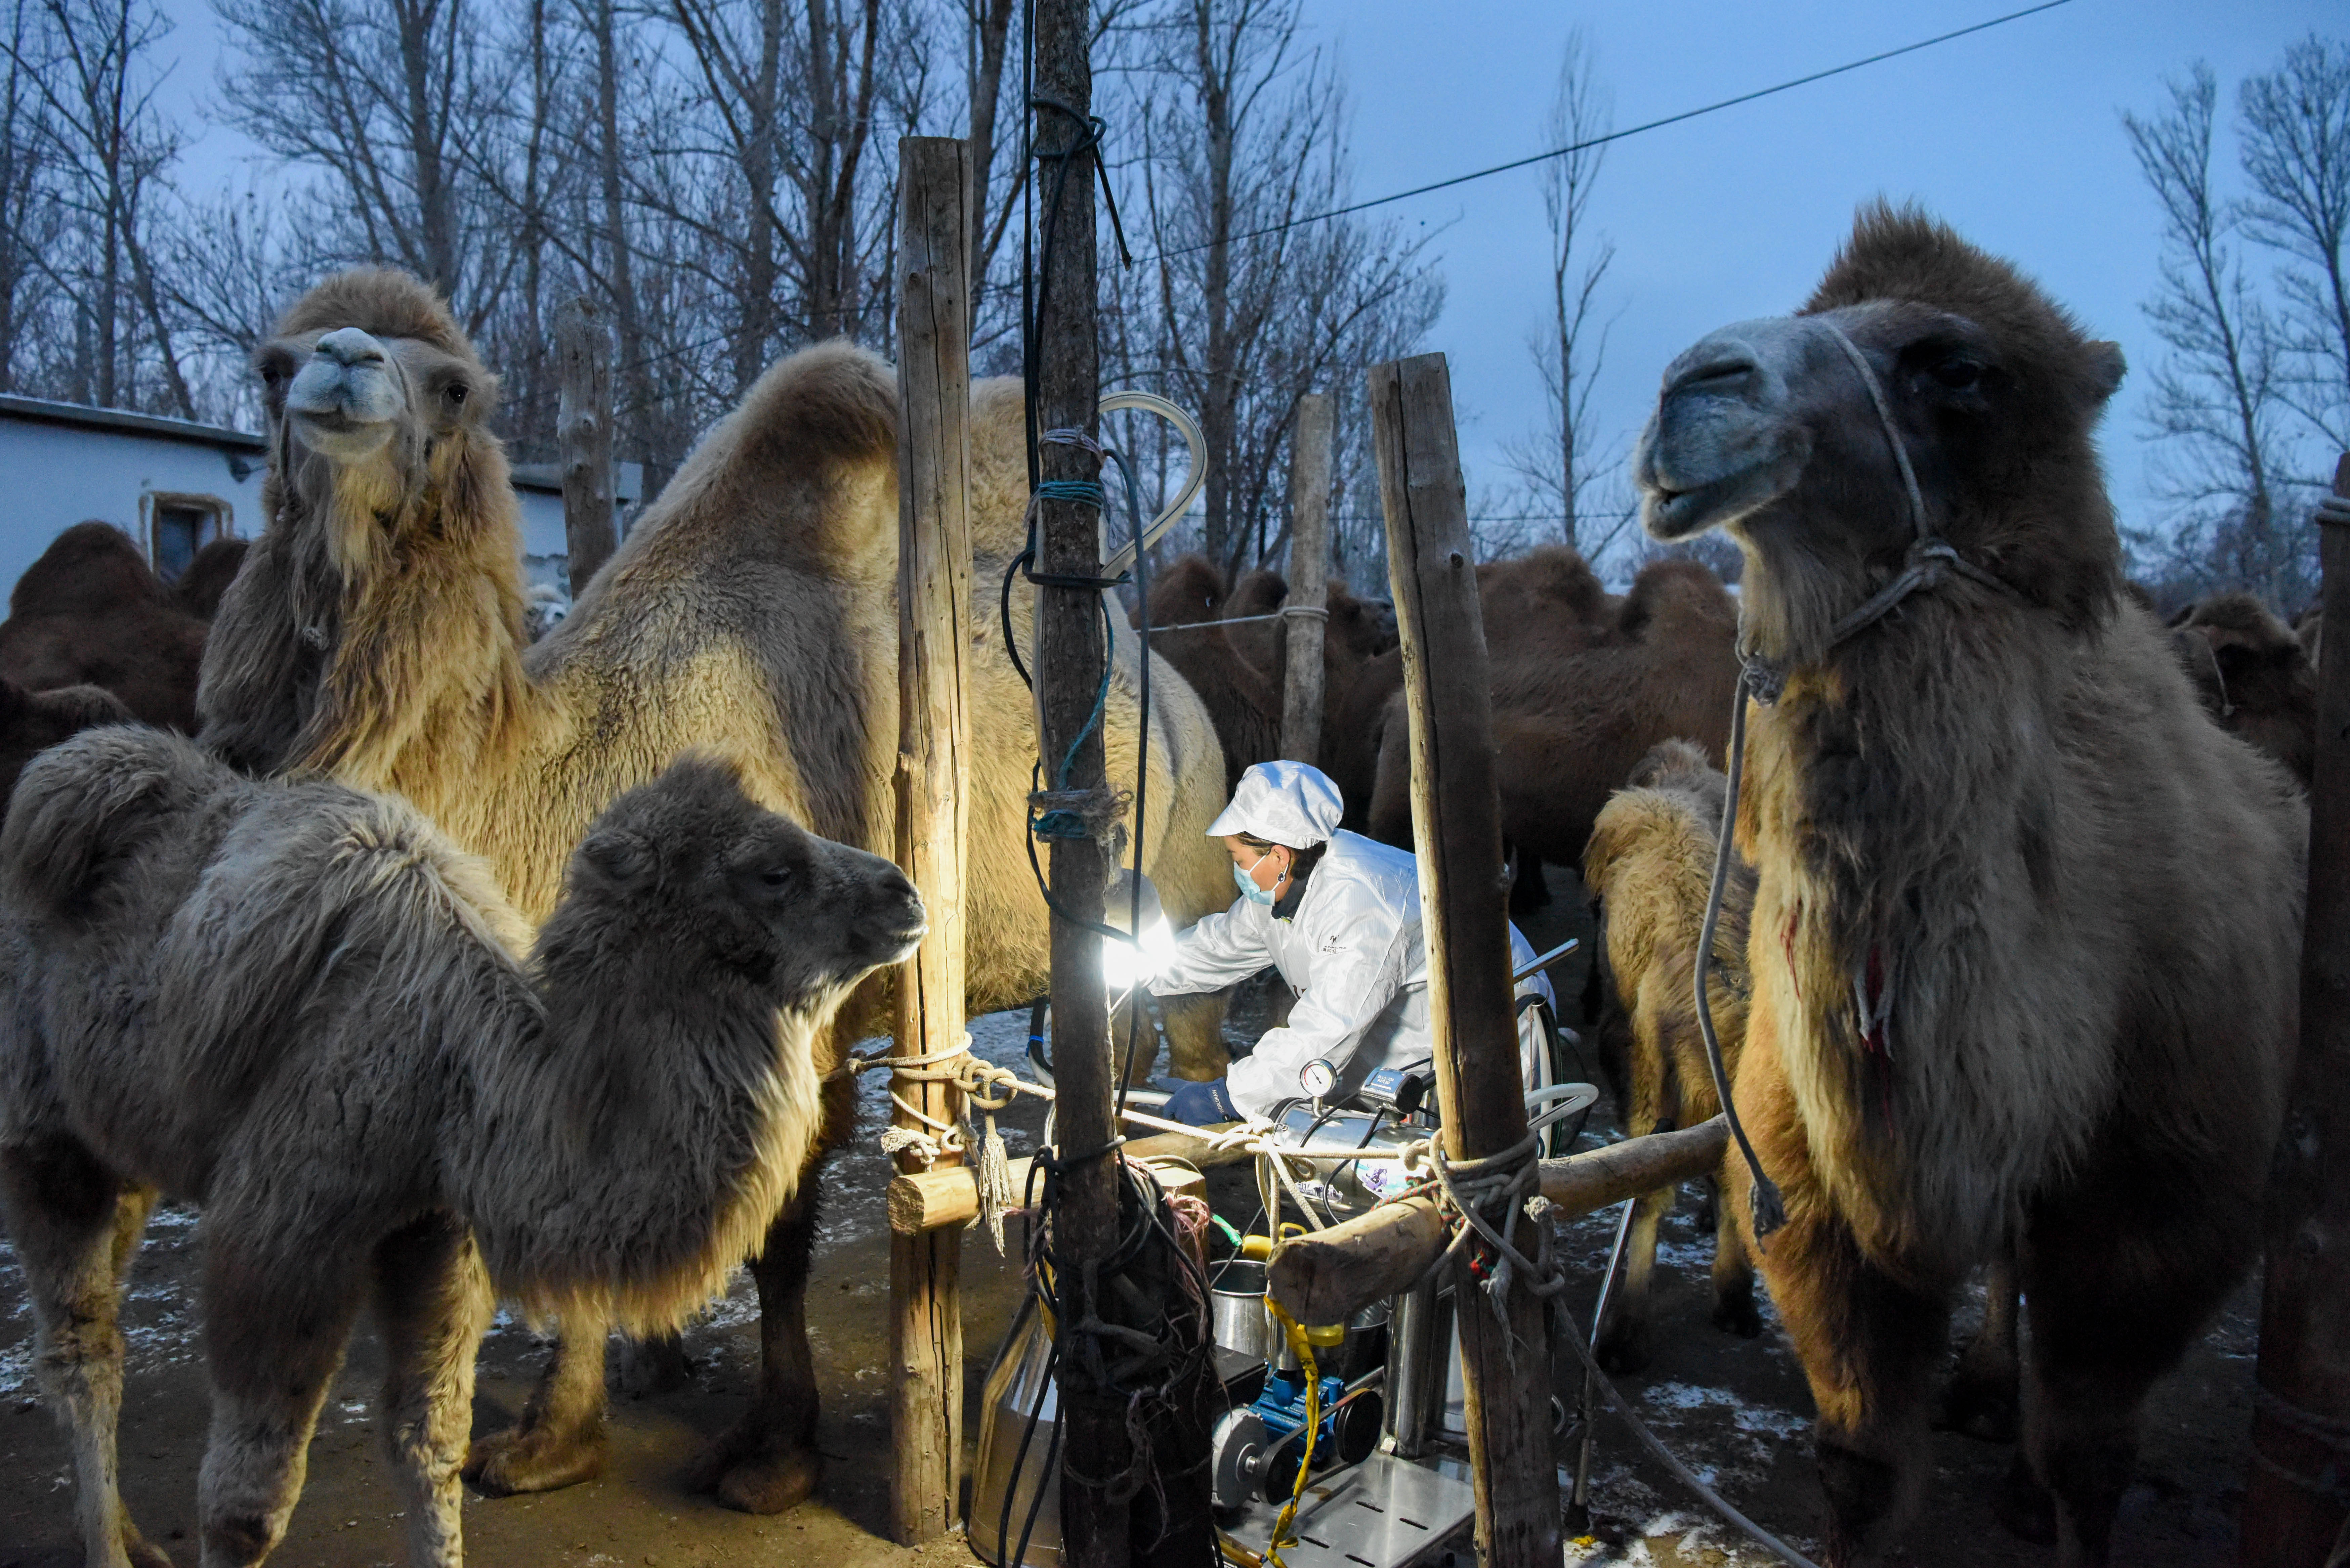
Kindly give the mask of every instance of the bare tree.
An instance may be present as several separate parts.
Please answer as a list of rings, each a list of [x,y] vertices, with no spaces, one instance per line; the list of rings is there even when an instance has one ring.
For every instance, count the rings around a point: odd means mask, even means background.
[[[1549,415],[1547,439],[1506,448],[1510,464],[1542,506],[1556,506],[1559,539],[1566,545],[1591,550],[1599,542],[1584,529],[1595,486],[1604,486],[1621,472],[1620,452],[1602,447],[1590,401],[1606,351],[1607,324],[1595,322],[1595,303],[1615,255],[1612,241],[1591,231],[1587,213],[1607,149],[1593,143],[1608,131],[1613,119],[1608,95],[1597,78],[1594,50],[1579,26],[1567,36],[1544,132],[1550,146],[1575,149],[1542,164],[1542,189],[1551,240],[1551,319],[1528,346],[1545,387]]]
[[[2197,63],[2186,79],[2169,83],[2168,106],[2148,118],[2125,112],[2122,119],[2138,163],[2165,215],[2161,286],[2144,310],[2171,352],[2157,372],[2147,417],[2158,482],[2176,508],[2173,560],[2215,583],[2251,587],[2276,604],[2299,601],[2310,584],[2308,551],[2280,504],[2282,418],[2277,344],[2268,312],[2249,283],[2230,241],[2239,226],[2235,211],[2213,190],[2211,161],[2216,83],[2208,66]]]
[[[2350,448],[2350,286],[2345,286],[2345,240],[2350,240],[2350,47],[2312,36],[2290,47],[2277,70],[2246,79],[2240,89],[2241,161],[2252,192],[2243,206],[2247,236],[2279,254],[2285,263],[2278,274],[2280,334],[2290,356],[2293,373],[2282,379],[2282,396],[2334,452]]]
[[[18,390],[29,354],[40,347],[42,318],[57,296],[45,270],[45,259],[53,254],[64,224],[49,170],[50,131],[32,57],[37,54],[35,36],[38,24],[28,0],[13,0],[7,18],[5,57],[0,59],[0,393]]]

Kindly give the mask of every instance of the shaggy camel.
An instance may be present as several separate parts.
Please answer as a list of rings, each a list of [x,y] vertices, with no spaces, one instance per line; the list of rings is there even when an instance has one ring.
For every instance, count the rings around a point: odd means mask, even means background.
[[[2312,777],[2316,722],[2316,671],[2314,658],[2297,635],[2249,593],[2232,590],[2199,600],[2171,620],[2176,649],[2209,713],[2225,729],[2282,763],[2306,790]]]
[[[17,992],[0,1034],[0,1198],[28,1279],[43,1388],[72,1433],[87,1561],[97,1568],[169,1564],[132,1524],[117,1491],[116,1430],[123,1380],[118,1297],[148,1211],[159,1191],[204,1206],[203,1343],[214,1407],[200,1481],[199,1534],[204,1568],[259,1563],[281,1540],[303,1484],[307,1446],[360,1306],[373,1299],[390,1351],[381,1420],[414,1564],[462,1563],[460,1466],[491,1284],[537,1312],[588,1310],[640,1331],[673,1328],[713,1296],[789,1200],[822,1116],[814,1041],[854,984],[908,953],[924,928],[920,898],[888,860],[818,838],[751,802],[731,764],[696,757],[615,800],[586,836],[525,971],[526,930],[484,866],[401,802],[327,783],[252,783],[168,732],[117,726],[67,742],[26,769],[0,845],[6,956]]]
[[[2065,1562],[2104,1563],[2147,1386],[2179,1356],[2251,1261],[2296,1023],[2303,811],[2284,770],[2207,721],[2158,623],[2122,594],[2119,543],[2091,434],[2124,365],[2019,273],[1918,213],[1871,206],[1801,314],[1724,327],[1672,363],[1636,461],[1648,529],[1663,540],[1723,527],[1744,553],[1743,631],[1760,691],[1746,750],[1739,842],[1759,873],[1748,960],[1754,992],[1734,1100],[1788,1214],[1760,1263],[1814,1390],[1830,1563],[1852,1563],[1897,1527],[1926,1478],[1919,1447],[1953,1288],[1970,1268],[2015,1250],[2031,1321],[2025,1393],[2028,1473],[2049,1490]],[[1751,1225],[1746,1166],[1731,1160],[1732,1207]]]
[[[885,364],[845,345],[822,346],[781,362],[706,436],[555,631],[524,645],[518,523],[504,456],[487,422],[495,386],[439,298],[405,274],[359,271],[327,281],[298,302],[255,356],[272,433],[267,524],[225,602],[204,661],[203,739],[244,768],[304,770],[407,796],[463,846],[484,856],[526,921],[549,912],[568,848],[604,804],[697,745],[741,759],[751,796],[839,841],[882,850],[892,837],[897,708],[895,384]],[[967,913],[971,1011],[1029,1000],[1047,976],[1046,914],[1024,848],[1034,749],[1034,703],[1006,658],[994,600],[1005,566],[1021,548],[1028,492],[1019,387],[993,380],[974,389],[972,446],[974,552],[969,699],[975,744]],[[733,1507],[775,1512],[805,1499],[818,1481],[817,1391],[802,1310],[814,1231],[815,1182],[805,1179],[755,1261],[765,1359],[749,1411],[702,1457],[695,1480]],[[1223,800],[1222,757],[1199,701],[1170,668],[1154,669],[1144,864],[1179,924],[1230,902],[1229,859],[1203,832]],[[546,1490],[595,1474],[603,1452],[605,1332],[575,1321],[518,1427],[476,1444],[468,1474],[488,1490]],[[1107,728],[1109,780],[1131,790],[1137,754],[1136,649],[1118,637]],[[1225,1064],[1213,1007],[1167,1011],[1179,1073],[1214,1077]],[[817,1047],[823,1072],[882,1016],[883,992],[868,984]],[[830,1078],[821,1148],[847,1136],[854,1115],[850,1083]],[[1028,639],[1034,592],[1014,594],[1013,637]]]
[[[1737,606],[1703,564],[1677,559],[1654,563],[1641,570],[1620,606],[1610,635],[1578,652],[1553,654],[1538,647],[1524,657],[1495,661],[1492,677],[1503,834],[1521,854],[1565,866],[1579,866],[1597,813],[1651,747],[1674,737],[1693,739],[1714,759],[1722,756],[1737,672],[1734,647]],[[1382,733],[1368,822],[1372,835],[1392,843],[1410,842],[1409,750],[1400,693],[1391,702]]]
[[[1602,1040],[1623,1033],[1619,1056],[1627,1064],[1625,1127],[1633,1136],[1699,1124],[1721,1113],[1694,1007],[1691,977],[1716,857],[1726,782],[1697,744],[1675,739],[1650,751],[1599,814],[1583,860],[1583,876],[1594,904],[1607,998],[1601,1026]],[[1610,1371],[1636,1371],[1648,1364],[1651,1331],[1649,1292],[1659,1224],[1675,1204],[1677,1185],[1642,1195],[1636,1207],[1622,1276],[1595,1350]],[[1714,941],[1709,992],[1726,1071],[1734,1079],[1749,998],[1744,951],[1754,888],[1752,867],[1733,857]],[[1717,1201],[1713,1323],[1750,1339],[1762,1332],[1751,1269],[1728,1205]]]
[[[195,692],[207,629],[204,621],[179,608],[129,536],[110,524],[90,520],[66,529],[22,576],[11,595],[9,618],[0,625],[0,676],[31,691],[92,684],[113,692],[144,722],[192,733],[197,724]]]

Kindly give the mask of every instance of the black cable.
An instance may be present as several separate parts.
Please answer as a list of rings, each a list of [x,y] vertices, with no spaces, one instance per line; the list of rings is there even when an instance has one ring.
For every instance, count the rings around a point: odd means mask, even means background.
[[[1209,242],[1162,252],[1144,259],[1150,262],[1208,249],[1218,244],[1230,244],[1326,221],[1540,163],[1768,97],[1986,30],[2071,3],[2067,0],[2044,0],[2040,4],[1937,36],[1635,126],[1407,190]]]

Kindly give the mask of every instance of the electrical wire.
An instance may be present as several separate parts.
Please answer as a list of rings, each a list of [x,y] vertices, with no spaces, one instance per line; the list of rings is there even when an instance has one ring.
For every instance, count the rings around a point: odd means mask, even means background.
[[[1618,130],[1376,198],[1245,232],[1224,239],[1168,250],[1142,259],[1148,262],[1196,253],[1218,244],[1231,244],[1327,221],[1524,168],[1748,103],[1963,37],[2069,4],[2072,0],[2043,0],[2039,4],[1912,43]]]

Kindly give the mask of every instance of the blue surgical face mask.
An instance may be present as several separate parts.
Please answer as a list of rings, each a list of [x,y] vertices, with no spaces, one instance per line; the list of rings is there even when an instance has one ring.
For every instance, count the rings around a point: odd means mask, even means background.
[[[1231,869],[1235,885],[1243,897],[1253,903],[1263,906],[1272,906],[1275,901],[1273,893],[1259,887],[1253,880],[1251,874],[1254,867],[1243,868],[1235,862]],[[1262,866],[1264,857],[1261,856],[1257,863]]]

